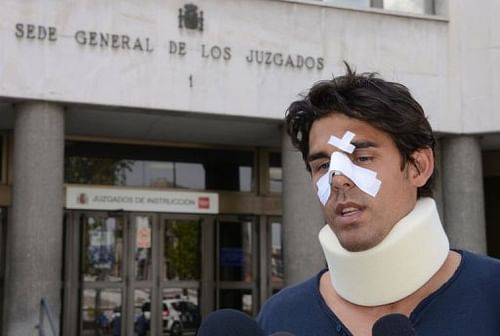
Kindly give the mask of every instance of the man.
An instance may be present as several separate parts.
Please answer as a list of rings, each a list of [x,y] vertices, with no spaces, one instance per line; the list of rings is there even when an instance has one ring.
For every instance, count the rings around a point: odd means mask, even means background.
[[[315,84],[303,99],[293,102],[287,111],[286,126],[293,144],[302,154],[321,204],[326,224],[318,236],[329,267],[316,276],[300,284],[280,291],[265,304],[258,317],[259,324],[269,334],[280,331],[286,331],[298,336],[331,335],[372,335],[372,327],[379,318],[392,313],[407,315],[418,335],[500,335],[500,261],[463,251],[451,250],[431,196],[434,173],[434,136],[422,108],[403,85],[386,81],[371,73],[358,75],[347,66],[346,75]]]

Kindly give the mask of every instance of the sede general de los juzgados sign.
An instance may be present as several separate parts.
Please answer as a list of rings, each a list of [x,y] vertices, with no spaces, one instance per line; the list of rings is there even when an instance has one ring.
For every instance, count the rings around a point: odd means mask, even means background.
[[[70,33],[74,42],[83,47],[121,52],[154,53],[156,48],[165,41],[155,41],[149,36],[136,36],[120,33],[105,32],[81,29]],[[323,70],[325,65],[324,57],[252,48],[248,48],[240,58],[249,64],[261,66],[306,70]],[[234,58],[233,47],[224,45],[212,45],[205,43],[195,46],[190,46],[187,41],[168,40],[168,54],[180,57],[196,52],[201,58],[231,62]],[[35,40],[51,44],[56,44],[62,35],[56,26],[31,23],[16,23],[14,29],[14,36],[20,40]],[[68,32],[64,32],[65,38]]]

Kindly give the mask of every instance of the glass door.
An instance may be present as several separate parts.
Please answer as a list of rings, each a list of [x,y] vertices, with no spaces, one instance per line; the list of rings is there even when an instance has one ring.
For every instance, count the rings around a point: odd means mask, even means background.
[[[217,309],[226,308],[231,308],[240,310],[254,316],[257,312],[258,306],[256,301],[258,297],[258,257],[257,253],[258,241],[258,234],[255,216],[220,216],[217,225],[216,231],[217,241],[216,275],[217,279],[216,292]]]
[[[128,248],[126,238],[127,223],[125,215],[111,215],[104,213],[81,214],[81,257],[80,264],[81,286],[79,290],[80,303],[79,330],[80,335],[88,335],[111,336],[120,335],[125,326],[122,318],[125,292],[126,288],[126,273],[125,252]]]
[[[161,321],[160,325],[161,335],[170,335],[174,336],[187,335],[194,335],[201,322],[201,288],[200,284],[202,280],[202,228],[203,218],[195,216],[165,216],[160,218],[160,279],[160,296],[159,309],[161,313]]]
[[[2,330],[3,314],[4,290],[5,265],[5,255],[6,241],[5,237],[7,221],[6,214],[6,208],[0,207],[0,330]]]
[[[215,216],[205,215],[178,215],[151,213],[68,211],[65,215],[65,269],[63,323],[64,334],[91,336],[147,336],[156,335],[183,336],[195,335],[203,317],[215,308],[214,242]]]
[[[157,334],[158,315],[154,299],[159,292],[155,280],[158,276],[158,260],[155,256],[158,252],[158,232],[157,216],[152,214],[129,213],[125,214],[93,213],[81,214],[80,280],[79,303],[79,335],[94,335],[111,336],[132,335],[145,336]]]
[[[129,335],[148,336],[157,334],[157,311],[154,298],[157,296],[157,289],[154,281],[158,275],[157,267],[153,267],[158,264],[156,256],[158,248],[158,241],[156,232],[158,231],[157,216],[153,214],[145,214],[133,213],[129,215],[130,221],[130,235],[129,240],[130,244],[128,264],[131,268],[129,274],[130,281],[127,290],[127,330],[134,331],[126,333]]]

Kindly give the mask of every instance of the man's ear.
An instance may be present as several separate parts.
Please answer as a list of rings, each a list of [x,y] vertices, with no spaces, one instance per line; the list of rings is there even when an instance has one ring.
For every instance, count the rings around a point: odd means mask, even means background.
[[[428,180],[432,175],[434,171],[434,161],[433,150],[430,148],[422,148],[415,151],[412,155],[413,162],[410,162],[409,167],[409,177],[413,184],[417,187],[421,187],[425,185]]]

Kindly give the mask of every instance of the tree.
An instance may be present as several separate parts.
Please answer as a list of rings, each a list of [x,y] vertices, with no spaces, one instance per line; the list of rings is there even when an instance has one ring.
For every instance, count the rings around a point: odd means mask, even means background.
[[[84,184],[109,185],[124,185],[126,181],[126,170],[131,171],[132,160],[125,160],[105,158],[98,158],[78,157],[65,157],[65,183]]]
[[[168,279],[174,278],[184,280],[198,280],[200,277],[200,224],[194,221],[184,220],[173,220],[168,223],[167,228],[167,238],[166,243],[165,256],[167,263],[167,275]]]

